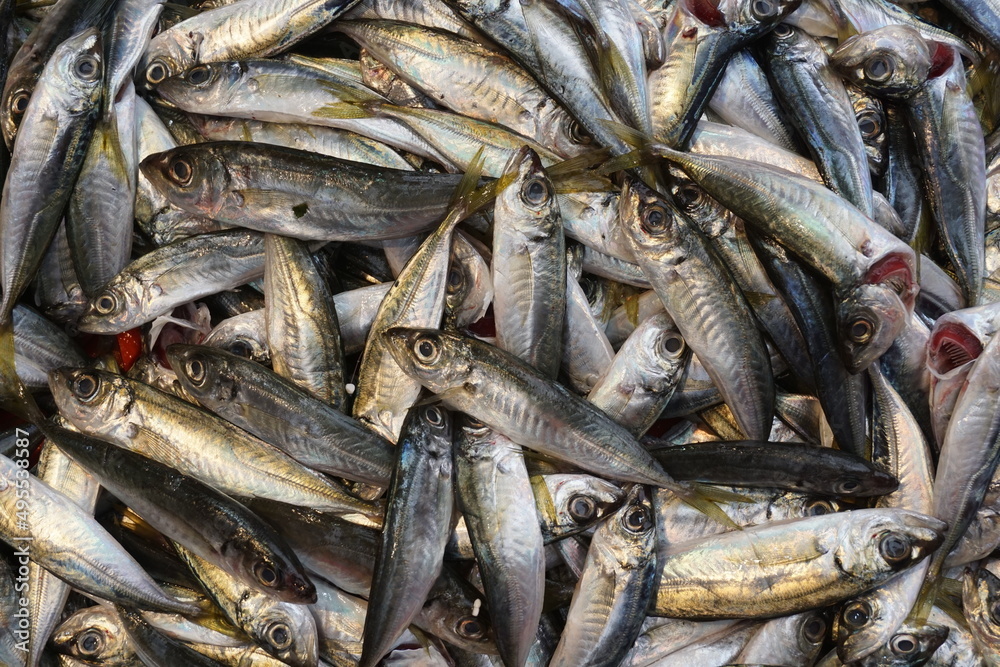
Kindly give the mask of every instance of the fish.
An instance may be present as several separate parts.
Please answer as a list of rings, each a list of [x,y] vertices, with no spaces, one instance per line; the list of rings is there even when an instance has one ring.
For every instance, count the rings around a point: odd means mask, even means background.
[[[397,445],[397,458],[390,483],[384,525],[372,580],[370,604],[374,612],[366,616],[359,666],[376,665],[391,648],[393,640],[415,617],[442,567],[445,547],[448,538],[453,504],[452,479],[452,423],[450,414],[436,406],[417,406],[408,411]]]
[[[931,516],[900,509],[861,509],[762,525],[680,544],[658,546],[659,570],[655,597],[650,605],[650,613],[663,616],[698,619],[737,618],[767,618],[823,606],[823,596],[840,597],[835,590],[863,592],[928,557],[943,541],[946,524]],[[836,559],[842,566],[822,565],[825,559]],[[733,563],[743,574],[729,571],[725,563]],[[755,563],[749,572],[742,571],[748,562]],[[737,555],[742,549],[746,557]]]
[[[0,321],[7,321],[17,298],[24,290],[41,263],[44,252],[54,236],[72,192],[72,186],[82,168],[99,113],[100,89],[103,72],[102,42],[98,29],[91,28],[72,36],[57,47],[41,72],[38,84],[24,110],[25,132],[20,132],[17,149],[12,155],[0,208],[0,283],[3,289],[3,299],[0,303]],[[15,183],[34,184],[34,187],[13,187]]]

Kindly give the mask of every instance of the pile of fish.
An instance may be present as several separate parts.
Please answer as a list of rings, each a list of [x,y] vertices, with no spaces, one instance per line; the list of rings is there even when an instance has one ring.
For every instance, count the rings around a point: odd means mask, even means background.
[[[1000,2],[990,0],[434,0],[205,0],[187,5],[151,0],[0,1],[0,407],[5,411],[0,486],[0,665],[447,666],[1000,665],[1000,261]]]

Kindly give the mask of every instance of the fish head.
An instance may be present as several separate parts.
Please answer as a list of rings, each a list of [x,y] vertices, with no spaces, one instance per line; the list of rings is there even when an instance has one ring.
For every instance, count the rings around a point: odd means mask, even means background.
[[[764,51],[769,58],[791,59],[815,59],[818,50],[808,48],[813,41],[809,35],[799,28],[786,23],[779,23],[774,28],[764,39]]]
[[[58,79],[62,85],[60,93],[64,98],[76,101],[67,109],[74,113],[81,113],[93,107],[99,99],[104,67],[103,45],[100,33],[97,28],[90,28],[75,35],[61,44],[53,54],[46,68],[57,67]]]
[[[448,317],[453,317],[457,327],[461,329],[482,318],[493,299],[493,285],[489,266],[476,249],[462,238],[453,245],[446,283],[445,309]]]
[[[146,291],[136,278],[126,268],[88,302],[77,323],[80,331],[88,333],[107,334],[117,334],[134,326],[131,321],[134,316],[143,314],[143,303]]]
[[[531,242],[543,242],[557,234],[562,234],[560,212],[555,190],[543,167],[538,154],[528,146],[524,146],[513,154],[506,165],[502,182],[510,178],[510,184],[501,190],[496,199],[496,215],[508,221]]]
[[[428,596],[418,616],[420,627],[425,627],[431,634],[465,650],[494,655],[498,654],[494,636],[492,621],[481,592],[461,577],[454,573],[446,566]]]
[[[633,251],[669,264],[675,263],[681,259],[683,251],[680,236],[687,232],[682,215],[670,201],[641,182],[634,180],[627,180],[623,187],[619,207],[619,221],[632,247]]]
[[[886,129],[886,117],[883,105],[879,99],[866,93],[856,86],[847,85],[846,89],[854,110],[856,119],[863,141],[871,173],[877,176],[882,175],[888,160],[888,137]]]
[[[778,25],[802,4],[802,0],[721,0],[720,9],[727,18],[731,29],[738,30],[752,36],[760,35]]]
[[[951,630],[946,626],[929,624],[918,627],[904,622],[888,640],[880,643],[874,652],[868,653],[858,665],[875,665],[889,667],[906,667],[924,664],[946,640]]]
[[[70,616],[55,630],[50,641],[58,653],[76,658],[91,664],[120,664],[116,661],[125,660],[134,656],[134,650],[119,617],[113,608],[105,605],[98,605],[81,609]]]
[[[452,448],[452,417],[450,412],[438,404],[417,404],[408,411],[402,426],[399,443],[406,439],[419,443],[421,449],[425,451],[427,455],[440,463],[438,470],[451,476]]]
[[[864,284],[858,286],[836,304],[836,313],[841,342],[841,352],[846,366],[851,373],[860,373],[887,350],[905,326],[909,316],[906,308],[899,296],[890,286],[881,284]]]
[[[100,32],[95,28],[88,28],[67,39],[55,49],[45,66],[45,78],[55,83],[49,93],[58,95],[64,106],[71,113],[79,113],[94,106],[99,98],[104,63],[102,42]],[[9,73],[0,107],[0,128],[9,149],[13,149],[14,142],[19,126],[29,112],[29,106],[45,106],[44,95],[34,95],[35,82],[29,68],[16,65]]]
[[[194,345],[175,344],[168,347],[166,353],[167,359],[185,390],[194,397],[204,406],[210,408],[217,405],[230,403],[237,393],[237,375],[232,368],[228,358],[231,354],[216,348]]]
[[[843,524],[848,534],[843,535],[838,548],[839,566],[846,572],[856,572],[881,573],[880,579],[884,580],[887,575],[905,570],[931,554],[943,541],[947,524],[934,517],[907,510],[897,509],[855,510],[857,520]]]
[[[200,31],[170,30],[161,32],[150,43],[138,67],[138,71],[143,73],[141,86],[145,89],[151,90],[169,78],[180,74],[197,64],[200,47],[204,37]]]
[[[559,474],[537,475],[530,478],[540,516],[543,521],[543,532],[548,542],[579,533],[602,521],[622,505],[626,497],[625,492],[618,486],[601,478],[583,474]]]
[[[546,116],[542,124],[541,130],[548,139],[545,145],[549,147],[557,154],[563,157],[569,158],[580,155],[595,148],[593,138],[573,116],[562,108],[556,108]]]
[[[685,174],[681,169],[671,166],[669,170],[671,178],[670,191],[677,208],[687,215],[694,224],[708,237],[713,239],[723,235],[732,228],[736,220],[736,216],[708,194],[703,188]]]
[[[221,551],[222,557],[233,565],[244,581],[252,581],[257,589],[282,601],[294,604],[314,604],[317,600],[316,586],[309,580],[294,553],[286,549],[283,555],[278,550],[262,548],[256,536],[248,535],[239,535],[222,545]]]
[[[909,26],[892,25],[853,36],[842,43],[830,56],[830,65],[848,80],[866,91],[884,98],[904,100],[913,95],[926,81],[931,70],[933,51],[917,30]]]
[[[190,147],[183,146],[147,156],[139,165],[142,173],[170,202],[186,211],[211,218],[228,200],[230,196],[239,196],[239,193],[230,193],[230,174],[222,159],[213,150],[197,150],[197,154]]]
[[[970,624],[976,637],[995,654],[1000,650],[1000,579],[997,575],[1000,570],[1000,561],[992,558],[983,561],[977,569],[968,568],[963,576],[963,606]]]
[[[133,391],[125,377],[109,372],[93,369],[64,367],[49,372],[49,386],[61,415],[82,431],[90,433],[96,431],[107,432],[126,425],[130,408],[134,400]]]
[[[450,389],[461,386],[472,374],[470,349],[458,335],[431,329],[425,329],[394,327],[383,333],[383,338],[393,358],[403,371],[420,382],[434,393],[441,394]]]
[[[843,662],[853,662],[869,655],[885,645],[888,638],[886,631],[891,629],[888,625],[895,617],[892,608],[893,604],[905,604],[904,600],[896,598],[901,594],[894,592],[890,598],[887,591],[877,590],[862,595],[846,602],[840,609],[835,617],[833,637],[837,644],[837,653]]]
[[[272,600],[256,613],[251,625],[251,636],[266,652],[293,667],[315,667],[318,663],[319,641],[315,618],[307,605],[278,603]]]
[[[614,550],[616,559],[624,567],[640,567],[654,557],[656,536],[656,518],[652,503],[652,496],[643,485],[635,484],[629,489],[622,505],[610,519],[600,525],[595,533],[592,544],[601,545]]]
[[[156,84],[156,92],[172,103],[189,108],[203,107],[207,105],[216,106],[226,100],[230,100],[240,89],[241,83],[246,91],[244,80],[247,74],[247,66],[243,61],[199,64],[185,71],[174,74]]]

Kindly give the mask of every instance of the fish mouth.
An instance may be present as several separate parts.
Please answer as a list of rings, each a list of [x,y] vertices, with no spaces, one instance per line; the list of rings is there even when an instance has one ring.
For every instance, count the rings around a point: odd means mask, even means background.
[[[915,303],[916,295],[919,290],[919,285],[914,279],[913,271],[910,263],[905,256],[897,254],[891,254],[878,261],[871,266],[866,274],[864,282],[868,284],[883,284],[892,288],[900,297],[908,312],[912,313]]]
[[[908,512],[900,518],[910,539],[914,555],[913,563],[932,553],[943,543],[948,527],[947,523],[935,517],[914,512]]]
[[[947,322],[936,328],[931,337],[928,347],[928,365],[936,375],[942,376],[977,359],[982,352],[983,346],[979,339],[963,325],[952,322]]]

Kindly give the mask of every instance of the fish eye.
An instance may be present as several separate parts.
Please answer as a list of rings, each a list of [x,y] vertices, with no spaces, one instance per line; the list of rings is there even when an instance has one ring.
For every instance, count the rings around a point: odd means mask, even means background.
[[[100,384],[100,378],[93,374],[89,373],[84,373],[79,375],[73,380],[72,387],[73,393],[79,398],[85,401],[93,399],[98,392]]]
[[[773,33],[777,38],[781,39],[785,39],[793,34],[793,31],[790,25],[783,23],[781,23],[774,27]]]
[[[78,58],[74,64],[74,72],[79,78],[85,81],[92,81],[98,78],[100,74],[100,68],[99,63],[95,57],[88,55],[83,55]]]
[[[687,184],[680,187],[676,190],[675,197],[678,203],[687,211],[692,211],[702,204],[704,197],[704,192],[701,188],[694,184]]]
[[[289,648],[292,643],[292,636],[289,626],[282,622],[275,622],[268,627],[265,633],[265,639],[274,649],[283,650]]]
[[[424,418],[431,426],[438,427],[442,426],[445,421],[444,415],[440,409],[434,406],[430,406],[424,410]]]
[[[525,182],[521,189],[521,197],[524,202],[530,206],[535,207],[541,206],[548,202],[550,198],[549,186],[545,181],[539,178],[533,178]]]
[[[819,516],[829,514],[835,511],[832,505],[828,501],[822,500],[816,500],[807,504],[805,508],[805,512],[806,516]]]
[[[779,10],[778,3],[771,0],[754,0],[751,5],[751,12],[756,19],[766,19],[777,15]]]
[[[855,602],[845,607],[842,614],[843,622],[849,627],[856,630],[864,626],[869,622],[871,615],[871,609],[867,602]]]
[[[165,64],[160,61],[155,61],[150,64],[146,71],[146,78],[148,82],[155,85],[165,80],[168,76],[169,72]]]
[[[483,624],[475,617],[469,616],[461,619],[456,626],[456,631],[458,635],[467,639],[481,639],[485,635]]]
[[[102,315],[109,315],[116,311],[118,306],[117,299],[113,292],[105,292],[96,299],[94,303],[94,307],[97,312]]]
[[[838,483],[836,489],[837,493],[844,494],[850,494],[855,493],[860,489],[861,485],[859,481],[850,477]]]
[[[76,647],[79,654],[85,657],[93,657],[98,655],[104,650],[105,644],[105,639],[102,632],[95,628],[91,628],[80,634],[76,641]]]
[[[579,122],[572,120],[569,126],[569,135],[571,140],[577,144],[586,145],[592,143],[592,138],[583,128]]]
[[[868,60],[865,64],[864,69],[864,73],[866,77],[875,82],[883,82],[887,80],[892,76],[894,69],[893,62],[887,57],[883,55],[876,55]]]
[[[255,566],[253,571],[254,575],[258,582],[265,586],[270,587],[274,586],[278,580],[277,573],[272,565],[266,561],[260,561]]]
[[[470,415],[466,414],[465,417],[465,428],[475,431],[486,429],[488,428],[488,425],[481,421],[475,418]]]
[[[243,340],[237,340],[229,345],[228,351],[233,354],[240,357],[250,359],[253,351],[249,343]]]
[[[678,333],[670,333],[663,338],[661,345],[665,356],[672,358],[678,358],[683,352],[685,348],[685,343],[683,337]]]
[[[894,532],[890,532],[881,538],[879,545],[879,551],[883,558],[890,564],[899,564],[909,560],[911,553],[911,546],[908,539],[903,535]]]
[[[803,636],[807,642],[815,644],[821,642],[826,634],[827,628],[827,623],[821,616],[813,616],[803,627]]]
[[[626,513],[623,519],[622,523],[625,529],[632,533],[640,533],[649,529],[652,525],[652,521],[649,510],[644,506],[632,506]]]
[[[917,651],[919,644],[917,640],[913,635],[907,634],[900,634],[893,637],[890,643],[890,648],[895,655],[904,656],[908,656],[913,654]]]
[[[168,169],[168,175],[174,182],[183,187],[189,186],[192,180],[193,172],[191,164],[187,159],[180,157],[175,157],[170,163]]]
[[[204,65],[200,65],[193,68],[188,72],[186,78],[191,84],[198,85],[205,83],[210,79],[210,71],[208,67]]]
[[[192,359],[187,361],[184,368],[186,374],[193,384],[199,386],[204,383],[206,376],[206,371],[204,363],[197,359]]]
[[[16,115],[21,115],[26,111],[30,99],[30,95],[27,91],[22,91],[13,96],[11,103],[12,112]]]
[[[660,234],[667,230],[667,213],[663,206],[659,205],[654,205],[647,208],[642,214],[642,223],[644,230],[651,234]]]
[[[439,347],[437,343],[433,338],[425,337],[421,337],[413,344],[413,351],[419,361],[426,364],[430,364],[437,360],[440,353]]]
[[[449,270],[447,278],[447,287],[453,292],[458,290],[465,282],[465,276],[460,266],[452,266]]]
[[[578,494],[571,497],[568,504],[568,512],[575,520],[583,522],[593,519],[596,513],[597,507],[596,502],[590,497],[582,494]]]
[[[858,120],[858,126],[863,138],[870,139],[877,135],[880,131],[880,125],[878,120],[875,116],[867,115]]]
[[[872,337],[874,327],[870,321],[864,318],[859,318],[850,326],[849,336],[852,341],[856,343],[863,344],[867,343]]]

